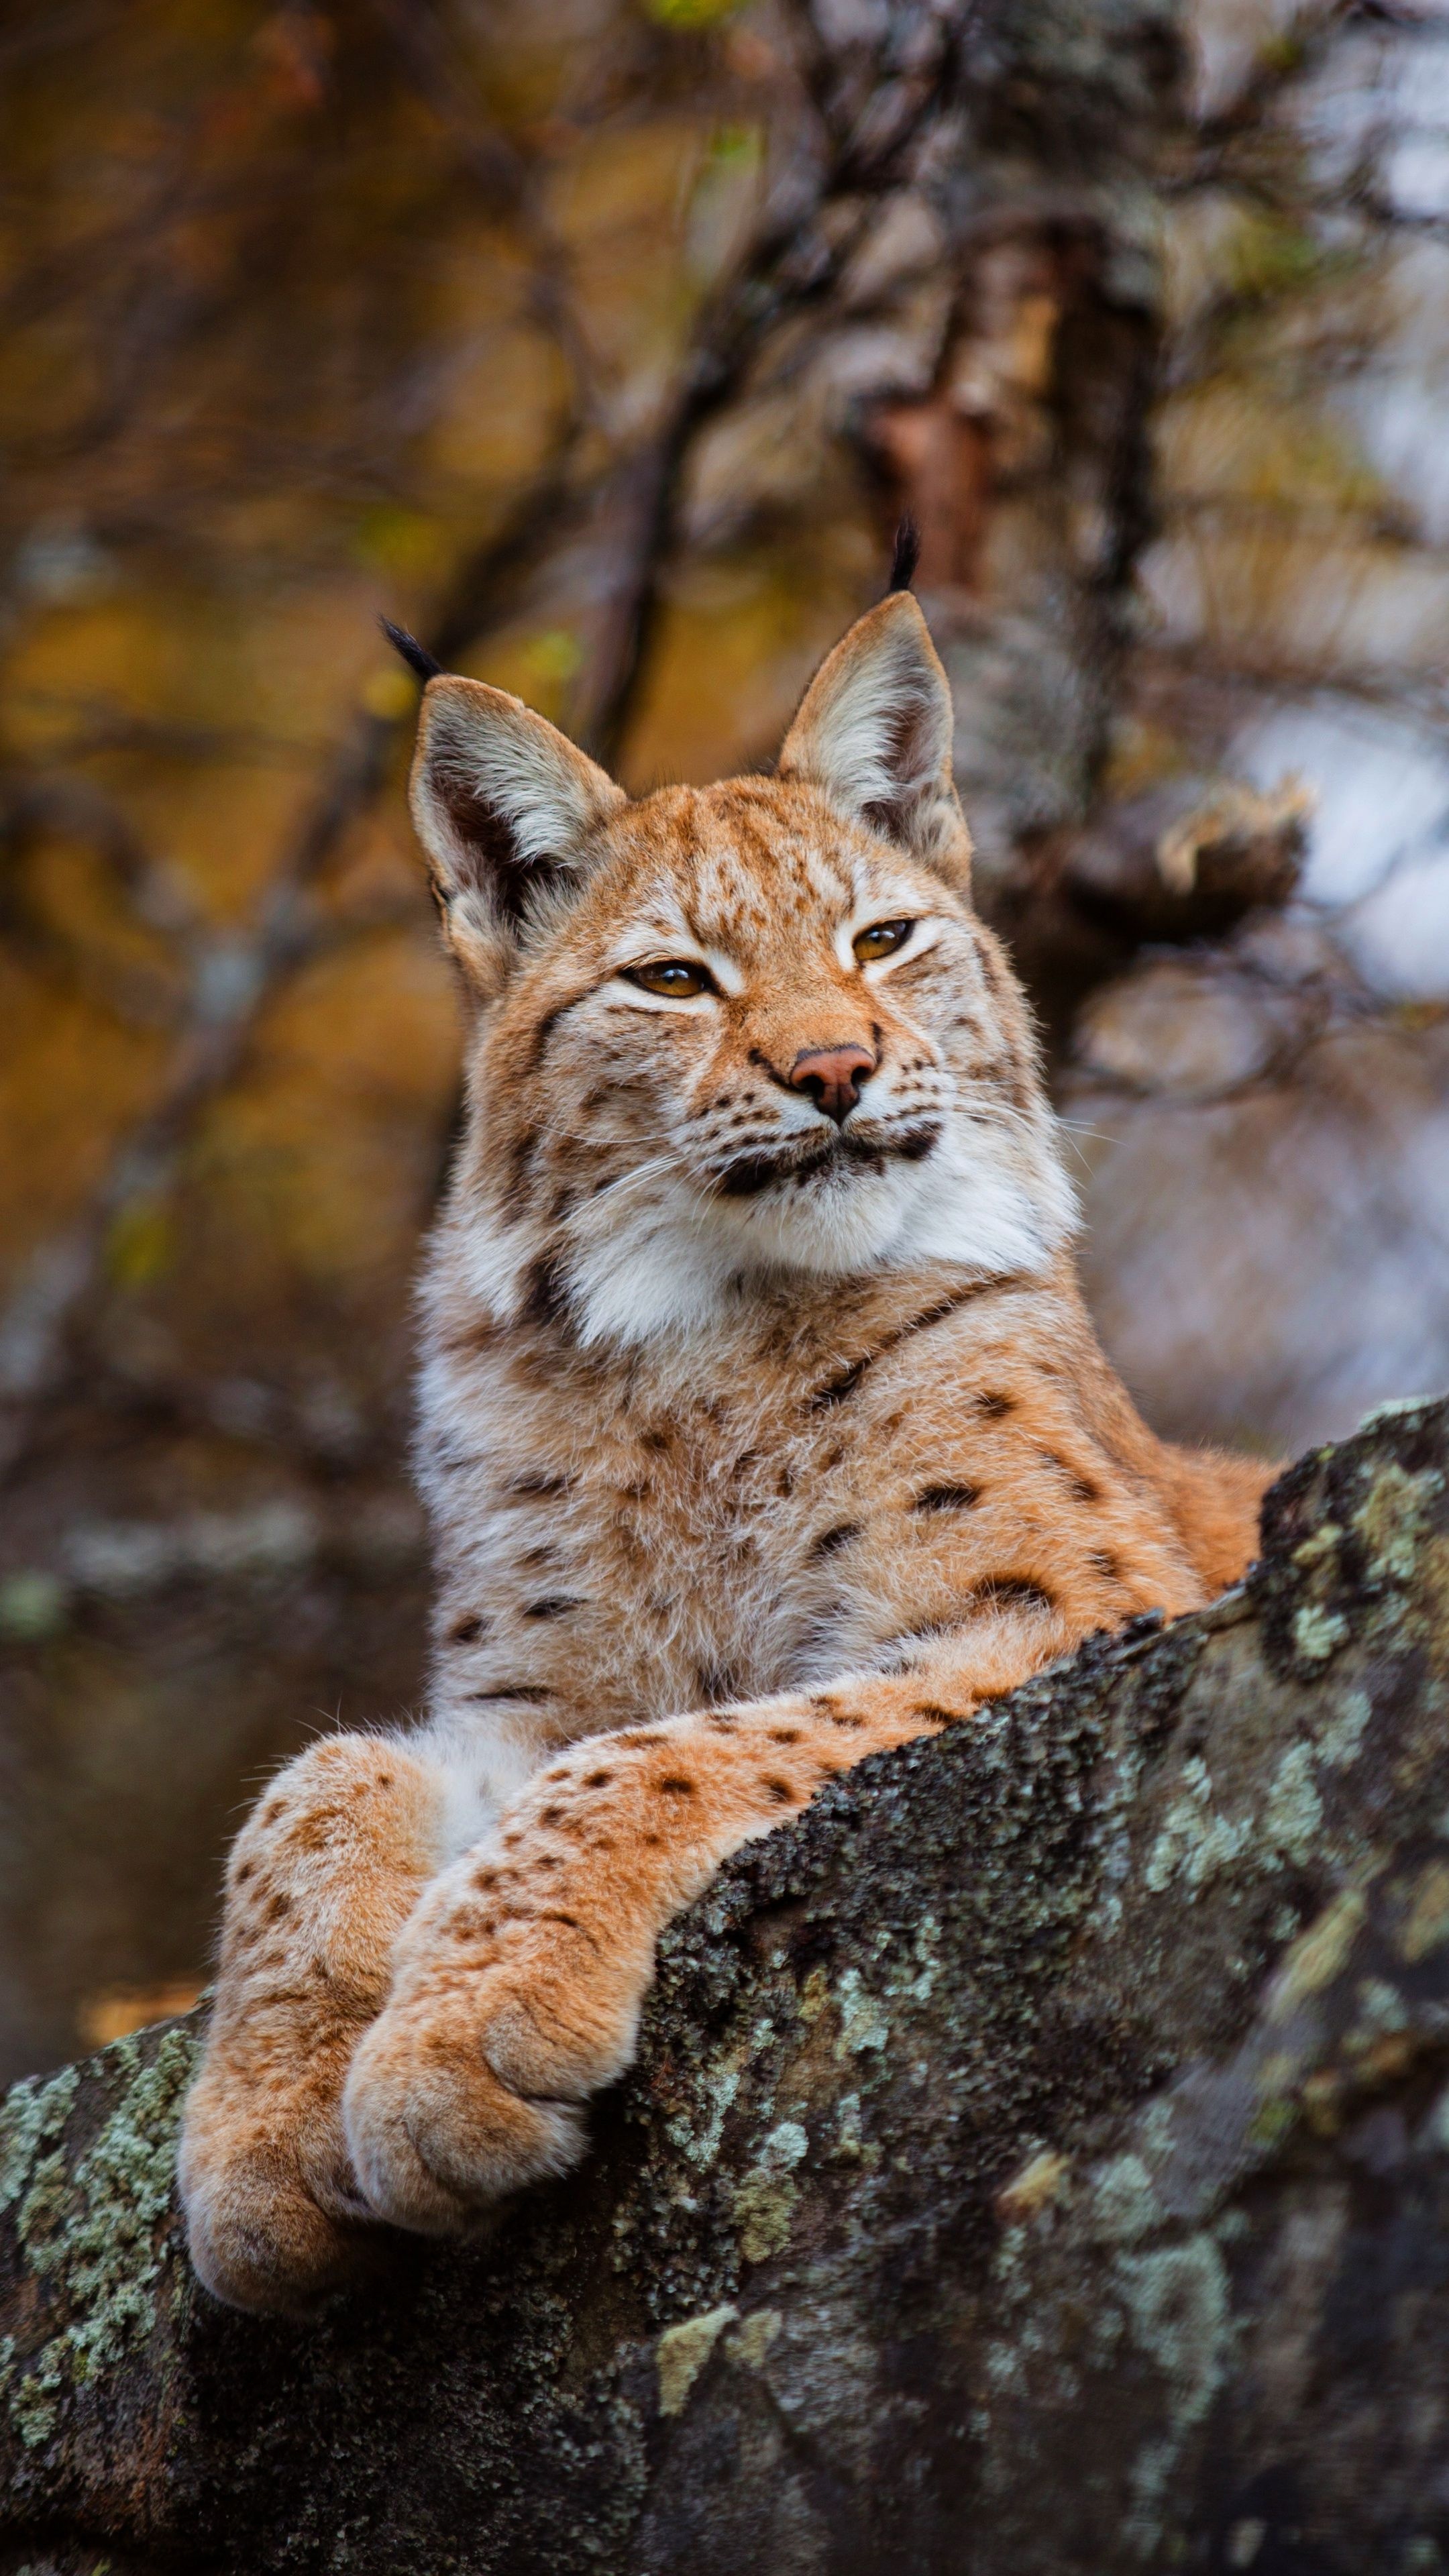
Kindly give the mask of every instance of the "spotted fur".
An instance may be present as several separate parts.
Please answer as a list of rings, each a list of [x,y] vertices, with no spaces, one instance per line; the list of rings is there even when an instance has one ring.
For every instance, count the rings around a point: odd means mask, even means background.
[[[443,922],[472,1006],[466,1139],[425,1274],[418,1467],[438,1556],[431,1713],[417,1732],[326,1740],[274,1783],[232,1854],[212,2035],[187,2116],[181,2171],[196,2267],[217,2293],[244,2306],[300,2309],[349,2274],[377,2217],[429,2234],[468,2229],[502,2195],[582,2154],[586,2097],[628,2064],[659,1930],[744,1840],[768,1830],[865,1753],[966,1718],[1093,1630],[1197,1606],[1243,1567],[1265,1470],[1159,1444],[1096,1346],[1071,1266],[1074,1213],[1025,1006],[1000,947],[970,909],[968,838],[950,779],[950,697],[914,601],[894,595],[855,627],[815,680],[774,776],[629,799],[553,729],[500,691],[442,676],[427,687],[413,797]],[[840,1049],[869,1067],[849,1114],[829,1114],[796,1066]],[[685,995],[630,980],[665,959],[707,980]],[[913,924],[890,953],[860,961],[854,941],[883,922]]]

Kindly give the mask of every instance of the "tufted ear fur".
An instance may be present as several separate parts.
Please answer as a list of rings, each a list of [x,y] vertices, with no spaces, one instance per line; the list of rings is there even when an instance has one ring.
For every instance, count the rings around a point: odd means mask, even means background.
[[[839,809],[936,867],[963,894],[969,890],[970,840],[950,770],[954,713],[949,686],[915,597],[898,590],[861,618],[829,655],[808,690],[782,747],[778,773],[812,783]]]
[[[516,953],[520,931],[539,897],[563,892],[588,872],[587,844],[599,825],[626,802],[623,790],[555,728],[510,694],[468,678],[446,675],[431,680],[424,694],[410,793],[414,822],[429,857],[447,939],[465,972],[486,994],[497,988]]]

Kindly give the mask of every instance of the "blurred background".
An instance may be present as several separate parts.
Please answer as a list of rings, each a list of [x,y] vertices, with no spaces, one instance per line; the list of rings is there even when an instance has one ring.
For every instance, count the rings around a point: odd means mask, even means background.
[[[1042,1018],[1086,1208],[1088,1287],[1109,1348],[1157,1428],[1281,1453],[1347,1430],[1371,1404],[1449,1381],[1449,13],[1411,5],[1291,8],[1263,0],[375,0],[34,0],[0,10],[0,679],[0,1460],[0,2075],[47,2065],[190,1999],[205,1974],[222,1851],[260,1776],[322,1726],[406,1710],[419,1693],[427,1567],[407,1472],[410,1276],[450,1149],[460,1032],[402,802],[417,692],[377,636],[380,611],[409,623],[449,665],[513,688],[639,786],[767,760],[813,662],[881,588],[895,519],[909,505],[925,538],[919,588],[957,697],[957,770],[978,839],[981,907],[1009,939]]]

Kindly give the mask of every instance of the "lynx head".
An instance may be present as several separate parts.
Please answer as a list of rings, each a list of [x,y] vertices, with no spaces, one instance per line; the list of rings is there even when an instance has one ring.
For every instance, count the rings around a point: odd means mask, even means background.
[[[434,677],[426,691],[411,795],[448,941],[475,1006],[469,1070],[470,1115],[446,1232],[473,1294],[499,1319],[555,1314],[584,1342],[633,1341],[714,1322],[732,1306],[803,1273],[825,1278],[946,1263],[980,1275],[1043,1268],[1074,1221],[1024,1003],[995,941],[969,908],[969,839],[950,775],[950,692],[914,598],[897,591],[854,626],[817,675],[786,738],[775,775],[628,797],[601,769],[513,697],[463,677]]]

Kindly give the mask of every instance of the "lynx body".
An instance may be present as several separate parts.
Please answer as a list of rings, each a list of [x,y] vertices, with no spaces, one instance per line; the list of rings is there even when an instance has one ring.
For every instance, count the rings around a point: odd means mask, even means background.
[[[963,1719],[1088,1634],[1151,1608],[1176,1616],[1231,1581],[1251,1553],[1263,1468],[1164,1446],[1143,1425],[1096,1344],[1071,1267],[1074,1214],[1025,1006],[999,946],[969,908],[969,841],[950,778],[950,697],[915,601],[897,592],[856,626],[811,685],[774,776],[634,801],[517,700],[447,676],[427,687],[413,796],[448,940],[473,1005],[467,1134],[427,1270],[418,1462],[434,1531],[438,1581],[431,1714],[417,1730],[325,1739],[274,1782],[231,1855],[216,2007],[183,2138],[181,2173],[196,2267],[222,2298],[298,2312],[349,2275],[377,2219],[430,2234],[467,2230],[499,2198],[584,2152],[583,2102],[629,2062],[659,1930],[745,1839],[767,1831],[864,1754]]]

